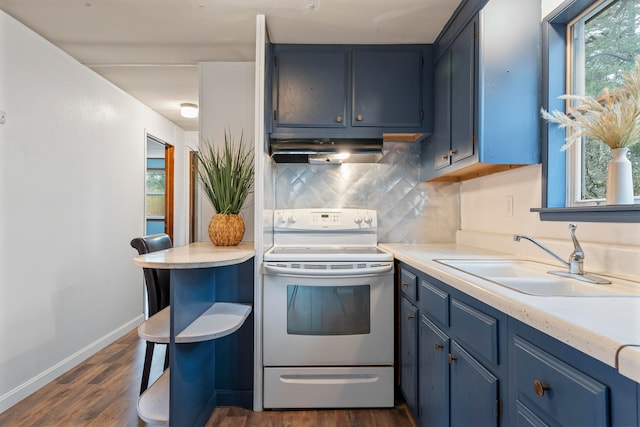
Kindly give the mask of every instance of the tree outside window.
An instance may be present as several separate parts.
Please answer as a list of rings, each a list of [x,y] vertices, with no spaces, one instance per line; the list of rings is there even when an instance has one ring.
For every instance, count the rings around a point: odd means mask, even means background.
[[[595,97],[599,96],[604,88],[614,89],[622,85],[619,75],[619,71],[629,71],[635,65],[635,59],[640,53],[640,2],[636,0],[614,0],[607,2],[594,13],[583,18],[573,25],[574,49],[574,74],[573,79],[574,93]],[[605,199],[608,164],[611,158],[611,151],[604,143],[586,138],[582,143],[581,156],[582,165],[581,172],[581,200]],[[635,144],[630,149],[630,157],[633,167],[634,195],[640,197],[640,144]]]
[[[147,169],[146,180],[146,217],[157,217],[164,218],[165,214],[165,181],[166,177],[164,169]]]

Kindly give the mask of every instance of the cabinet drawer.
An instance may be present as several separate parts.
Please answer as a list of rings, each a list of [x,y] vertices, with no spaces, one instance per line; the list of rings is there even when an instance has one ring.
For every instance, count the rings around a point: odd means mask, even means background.
[[[401,271],[400,282],[400,286],[401,292],[409,298],[414,303],[417,299],[417,276],[406,269],[402,268]]]
[[[421,281],[420,294],[421,307],[430,318],[445,327],[449,327],[449,294],[426,281]]]
[[[513,369],[515,380],[517,400],[526,406],[543,419],[552,420],[562,426],[609,426],[608,387],[581,372],[518,336],[514,336]]]
[[[460,342],[465,343],[464,347],[468,349],[473,353],[480,356],[495,365],[499,364],[498,355],[498,320],[453,298],[452,300],[450,318],[452,332]]]

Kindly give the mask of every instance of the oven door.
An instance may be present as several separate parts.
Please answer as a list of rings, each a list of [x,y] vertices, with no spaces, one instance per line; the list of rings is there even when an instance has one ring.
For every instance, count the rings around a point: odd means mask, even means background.
[[[290,269],[281,263],[265,263],[264,290],[263,350],[264,366],[392,366],[394,357],[393,280],[393,262],[371,264],[367,267],[348,268],[347,264],[329,270],[326,265],[317,264]]]

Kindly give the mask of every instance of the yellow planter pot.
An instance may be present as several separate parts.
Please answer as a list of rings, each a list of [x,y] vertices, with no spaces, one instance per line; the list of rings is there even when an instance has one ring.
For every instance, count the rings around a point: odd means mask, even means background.
[[[210,239],[215,246],[234,246],[239,244],[243,237],[245,232],[245,225],[242,217],[238,214],[215,214],[209,223],[208,232]]]

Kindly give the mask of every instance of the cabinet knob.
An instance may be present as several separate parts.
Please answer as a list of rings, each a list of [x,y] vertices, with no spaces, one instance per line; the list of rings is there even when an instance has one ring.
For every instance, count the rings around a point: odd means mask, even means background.
[[[408,320],[414,319],[415,317],[414,315],[410,314],[408,314],[407,317]]]
[[[448,359],[449,363],[452,363],[457,360],[457,357],[453,355],[450,352],[448,355]]]
[[[343,121],[343,117],[339,115],[336,118],[336,122],[341,123]]]
[[[408,283],[403,281],[401,284],[401,286],[406,288],[407,287],[410,285]]]
[[[449,151],[449,155],[452,156],[457,153],[457,150],[450,149],[452,150]]]
[[[438,342],[435,342],[435,348],[436,350],[440,350],[444,348],[444,345]]]
[[[545,391],[550,390],[550,386],[546,384],[544,384],[538,380],[535,380],[533,385],[535,393],[540,397],[544,396]]]
[[[363,115],[359,114],[356,116],[356,120],[358,121],[362,121],[363,119]]]
[[[447,160],[449,158],[447,154],[443,154],[442,156],[441,154],[441,160]]]

